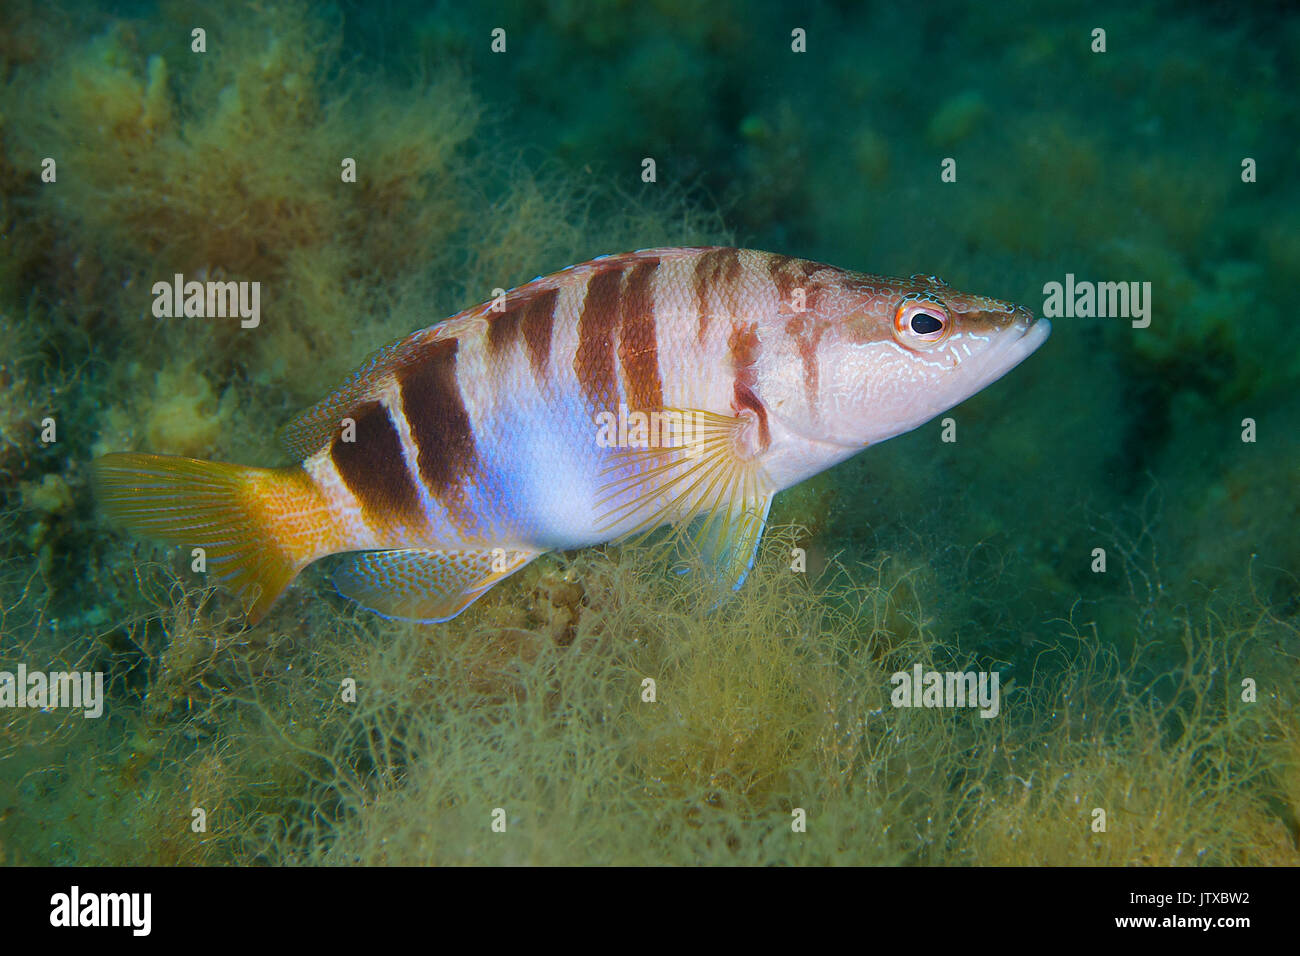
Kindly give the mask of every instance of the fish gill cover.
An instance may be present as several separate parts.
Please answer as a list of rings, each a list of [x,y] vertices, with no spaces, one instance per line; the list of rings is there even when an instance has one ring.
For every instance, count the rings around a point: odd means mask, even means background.
[[[471,863],[1296,864],[1300,785],[1297,489],[1300,335],[1289,313],[1298,263],[1295,89],[1300,19],[1153,2],[1087,12],[1050,2],[1010,13],[957,3],[865,8],[667,2],[437,5],[154,4],[107,6],[13,2],[0,32],[0,857],[8,863]],[[517,285],[605,252],[712,244],[762,249],[883,275],[932,275],[1052,317],[1054,339],[1009,377],[935,420],[778,495],[749,581],[725,603],[700,575],[676,575],[674,537],[544,555],[447,625],[386,621],[344,602],[314,568],[254,627],[189,549],[133,541],[104,524],[91,493],[91,462],[105,452],[135,450],[271,465],[283,462],[275,429],[344,379],[374,348]],[[160,316],[156,286],[186,280],[259,284],[257,316]],[[23,694],[53,672],[91,674],[81,708]]]

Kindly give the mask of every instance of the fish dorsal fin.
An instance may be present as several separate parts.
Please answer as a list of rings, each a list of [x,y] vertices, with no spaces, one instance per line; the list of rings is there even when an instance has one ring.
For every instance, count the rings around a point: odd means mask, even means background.
[[[338,592],[386,618],[436,623],[453,619],[494,585],[531,562],[541,552],[498,549],[491,551],[443,551],[413,549],[359,552],[334,572],[332,581]]]
[[[619,448],[611,453],[601,475],[605,479],[596,501],[601,528],[619,531],[620,540],[643,535],[662,525],[689,523],[689,539],[724,588],[739,588],[751,568],[775,491],[758,458],[767,446],[766,422],[747,409],[734,416],[696,410],[667,409],[661,413],[659,438],[665,437],[663,423],[667,423],[666,439],[645,448]]]
[[[331,441],[340,427],[340,420],[380,390],[384,379],[429,357],[431,350],[446,346],[448,339],[441,326],[434,326],[416,332],[375,352],[347,379],[327,396],[298,415],[282,427],[278,437],[283,448],[298,460],[305,459]]]

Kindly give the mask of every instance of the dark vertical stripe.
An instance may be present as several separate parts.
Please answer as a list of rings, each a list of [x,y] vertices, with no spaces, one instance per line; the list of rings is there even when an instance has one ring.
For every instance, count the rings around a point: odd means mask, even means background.
[[[507,351],[520,336],[521,329],[522,311],[517,307],[503,313],[487,312],[487,340],[489,355],[496,356]]]
[[[808,313],[814,313],[818,308],[822,294],[827,290],[828,284],[835,280],[829,276],[818,279],[818,273],[828,273],[835,274],[838,270],[820,263],[807,260],[798,260],[798,274],[797,285],[805,289],[805,308]]]
[[[555,313],[558,303],[559,291],[554,288],[536,296],[525,308],[522,323],[522,329],[528,352],[530,364],[535,376],[543,379],[547,374],[551,348]]]
[[[456,360],[459,343],[454,339],[442,339],[427,344],[418,358],[398,372],[403,407],[416,449],[420,475],[432,495],[439,499],[458,522],[466,522],[464,482],[477,466],[476,445],[470,421],[456,376]]]
[[[615,365],[615,335],[619,318],[619,302],[623,273],[620,268],[609,268],[594,273],[589,279],[578,325],[578,344],[574,359],[574,367],[579,383],[590,406],[599,409],[612,410],[616,404],[617,384]]]
[[[793,294],[795,289],[799,287],[799,277],[795,275],[796,260],[788,256],[774,254],[769,259],[768,268],[769,274],[775,285],[778,305],[778,312],[787,313],[793,311]]]
[[[711,250],[703,254],[696,260],[692,283],[695,295],[698,320],[697,339],[703,343],[713,316],[710,293],[718,287],[724,264],[737,253],[734,249],[721,248]]]
[[[517,296],[507,312],[499,313],[487,312],[487,341],[489,356],[496,357],[508,352],[522,338],[525,344],[534,374],[540,378],[545,376],[549,360],[554,313],[558,300],[559,290],[552,288],[541,291],[527,291]]]
[[[729,353],[733,367],[734,380],[733,387],[733,406],[736,411],[749,410],[755,414],[759,424],[761,450],[766,450],[770,443],[770,434],[765,407],[757,397],[755,390],[757,383],[756,365],[759,343],[755,323],[742,324],[736,323],[732,327],[728,340]]]
[[[768,272],[775,285],[779,313],[789,315],[795,312],[794,296],[797,290],[803,290],[803,312],[815,312],[820,297],[826,290],[827,279],[818,277],[819,273],[836,272],[833,268],[820,263],[773,254],[768,263]]]
[[[755,366],[759,342],[756,330],[756,323],[751,322],[744,324],[733,324],[728,340],[729,353],[736,381],[751,387],[755,384]]]
[[[733,248],[727,248],[720,262],[721,280],[728,285],[727,291],[734,296],[735,286],[740,276],[742,267],[741,265],[740,250]]]
[[[345,441],[343,431],[336,435],[331,446],[331,458],[343,481],[360,503],[366,521],[373,526],[395,523],[414,523],[424,520],[418,490],[404,460],[400,438],[387,410],[377,400],[360,405],[350,416],[355,423],[353,441]]]
[[[814,313],[810,312],[796,315],[789,319],[785,326],[786,332],[795,340],[803,366],[805,390],[811,407],[816,411],[816,401],[819,385],[819,348],[820,340],[827,328],[826,322]]]
[[[653,298],[653,278],[659,265],[659,259],[649,259],[634,267],[628,275],[627,284],[621,303],[621,316],[618,350],[627,385],[627,404],[631,411],[653,411],[662,408],[662,386],[658,361],[657,324]]]

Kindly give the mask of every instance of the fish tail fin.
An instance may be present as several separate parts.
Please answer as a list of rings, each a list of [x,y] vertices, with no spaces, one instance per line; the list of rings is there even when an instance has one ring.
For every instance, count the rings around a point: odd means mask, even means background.
[[[163,455],[116,453],[99,458],[93,465],[93,483],[102,508],[112,522],[137,535],[204,550],[206,565],[215,578],[233,589],[246,607],[250,624],[258,622],[303,567],[335,549],[333,522],[319,490],[300,466],[266,469]]]

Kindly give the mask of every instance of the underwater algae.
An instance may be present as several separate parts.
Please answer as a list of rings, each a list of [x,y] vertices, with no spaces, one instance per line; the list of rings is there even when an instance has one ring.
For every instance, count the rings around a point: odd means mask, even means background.
[[[1088,186],[1113,179],[1114,145],[1056,102],[1009,114],[1002,134],[1003,91],[959,81],[929,104],[869,110],[890,66],[832,51],[827,69],[842,80],[842,149],[800,102],[797,84],[721,123],[708,104],[734,99],[750,39],[728,3],[676,30],[645,9],[628,20],[600,5],[552,4],[529,21],[568,43],[521,53],[541,101],[562,102],[562,88],[539,81],[574,49],[636,51],[582,62],[597,103],[579,123],[509,122],[518,139],[579,156],[607,138],[613,155],[642,156],[635,111],[602,108],[619,73],[663,61],[682,108],[654,111],[653,135],[681,143],[697,127],[700,154],[735,174],[722,217],[698,193],[617,192],[509,146],[492,79],[461,68],[483,31],[465,10],[413,18],[412,43],[437,54],[406,74],[346,51],[338,12],[283,4],[213,18],[207,58],[190,57],[183,4],[139,20],[101,15],[74,22],[19,7],[5,43],[0,255],[0,488],[0,669],[102,670],[109,698],[102,719],[8,707],[0,720],[0,858],[11,863],[450,863],[1295,864],[1300,794],[1291,453],[1200,467],[1206,409],[1250,410],[1274,434],[1293,422],[1292,370],[1251,355],[1237,312],[1273,320],[1279,293],[1258,274],[1292,261],[1285,228],[1265,221],[1247,245],[1222,186],[1194,204],[1178,198],[1208,177],[1200,152],[1162,152],[1098,200]],[[750,581],[725,605],[698,575],[673,575],[669,540],[540,557],[452,622],[432,628],[381,619],[341,602],[313,571],[252,629],[234,596],[192,572],[188,550],[154,548],[112,533],[95,514],[88,463],[125,448],[273,464],[275,427],[324,394],[373,348],[486,295],[604,251],[741,242],[895,273],[936,269],[962,287],[1037,291],[1011,260],[1091,244],[1085,264],[1151,277],[1188,316],[1159,339],[1067,327],[1004,388],[961,407],[962,444],[903,437],[779,496]],[[920,143],[950,149],[1005,134],[1020,145],[1006,163],[1017,190],[961,192],[947,221],[962,241],[916,263],[928,198],[882,188],[908,175]],[[262,281],[264,322],[251,336],[236,320],[153,320],[149,287],[175,274]],[[924,670],[1003,672],[1001,713],[891,706],[891,674]],[[1063,31],[1008,28],[1008,74],[1061,53]],[[1214,90],[1173,54],[1138,68],[1217,103]],[[895,245],[831,247],[849,224],[887,224]],[[357,154],[370,174],[340,190],[335,157]],[[1115,571],[1101,585],[1077,556],[1105,546]],[[1105,224],[1136,204],[1151,227],[1119,235]],[[876,186],[871,197],[833,190],[847,165]],[[43,190],[35,171],[45,155],[59,156],[59,191]],[[1136,458],[1114,477],[1097,465],[1124,447]],[[1070,190],[1034,174],[1055,158]],[[506,807],[509,840],[487,826],[494,807]],[[1259,702],[1242,704],[1241,677],[1259,682]],[[32,440],[52,411],[59,441]],[[962,443],[991,450],[974,473]],[[663,92],[644,82],[632,95],[659,104]],[[1049,254],[1030,275],[1064,275]],[[794,550],[806,551],[808,574],[790,573]],[[1136,395],[1155,417],[1124,416]],[[794,810],[808,812],[807,833],[791,832]],[[1091,830],[1097,806],[1107,808],[1108,831]]]

